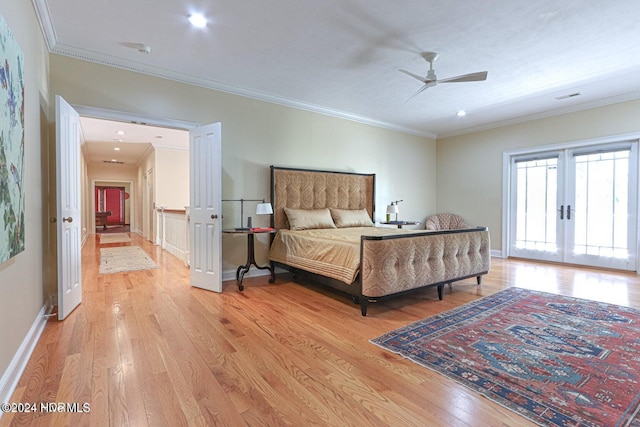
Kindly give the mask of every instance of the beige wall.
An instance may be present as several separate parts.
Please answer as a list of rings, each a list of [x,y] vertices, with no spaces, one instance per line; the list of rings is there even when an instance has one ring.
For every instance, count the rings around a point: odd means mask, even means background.
[[[175,209],[182,210],[189,205],[189,152],[184,150],[169,149],[156,147],[155,152],[156,192],[156,205],[161,206],[166,209]]]
[[[632,133],[640,131],[640,100],[626,102],[524,123],[438,140],[437,145],[437,209],[442,212],[446,211],[462,214],[472,225],[487,225],[491,231],[492,249],[502,250],[502,171],[503,153],[510,150],[571,142]]]
[[[0,0],[0,10],[3,16],[24,54],[24,83],[25,93],[24,130],[25,240],[25,250],[13,258],[0,265],[0,379],[6,373],[9,365],[44,304],[43,267],[44,254],[49,244],[48,238],[47,183],[46,172],[48,168],[47,147],[47,116],[49,95],[48,76],[48,57],[42,34],[30,1]]]
[[[393,200],[402,199],[400,219],[422,220],[436,209],[436,144],[433,140],[296,109],[153,77],[51,54],[51,84],[53,93],[62,95],[72,104],[122,111],[154,117],[203,123],[222,122],[222,180],[223,198],[269,198],[269,165],[341,170],[369,173],[376,173],[377,218],[382,219],[386,204]],[[233,270],[246,259],[245,240],[226,236],[223,239],[223,270]],[[266,261],[266,243],[257,242],[257,257],[260,262]]]

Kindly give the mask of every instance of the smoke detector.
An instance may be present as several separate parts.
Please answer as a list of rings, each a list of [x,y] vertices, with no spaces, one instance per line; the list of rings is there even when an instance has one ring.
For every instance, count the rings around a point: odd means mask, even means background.
[[[139,53],[148,54],[151,52],[151,48],[149,45],[142,43],[122,42],[121,45],[129,48],[136,49]]]

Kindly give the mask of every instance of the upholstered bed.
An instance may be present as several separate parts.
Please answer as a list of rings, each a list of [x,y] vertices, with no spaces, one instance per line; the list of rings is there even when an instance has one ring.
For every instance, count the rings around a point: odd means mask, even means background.
[[[481,275],[488,273],[490,262],[489,232],[485,227],[445,231],[405,230],[394,228],[374,227],[375,175],[286,168],[271,166],[271,199],[274,210],[271,225],[279,231],[272,241],[269,256],[272,267],[280,267],[298,274],[305,274],[320,282],[349,294],[360,304],[362,316],[366,315],[369,301],[427,286],[437,287],[439,299],[443,297],[444,284],[475,276],[480,284]]]

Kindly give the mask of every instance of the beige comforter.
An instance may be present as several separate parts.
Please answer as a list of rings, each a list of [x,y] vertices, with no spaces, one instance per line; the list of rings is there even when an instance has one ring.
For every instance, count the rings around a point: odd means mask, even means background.
[[[354,228],[318,229],[291,231],[283,229],[279,230],[271,246],[269,256],[270,260],[339,280],[347,284],[353,283],[358,275],[360,264],[360,244],[362,235],[375,236],[416,233],[425,232],[425,230],[405,230],[394,228],[368,227],[352,227]]]

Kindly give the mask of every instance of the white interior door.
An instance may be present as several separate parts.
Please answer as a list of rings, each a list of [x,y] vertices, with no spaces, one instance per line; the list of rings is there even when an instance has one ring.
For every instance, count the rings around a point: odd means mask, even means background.
[[[221,123],[216,123],[196,128],[190,131],[190,205],[189,209],[190,221],[190,282],[192,286],[222,293],[221,265]]]
[[[510,255],[527,258],[617,269],[636,270],[637,248],[637,194],[638,190],[637,157],[637,143],[623,142],[596,146],[578,147],[539,154],[518,156],[511,161],[511,230]]]
[[[81,147],[79,114],[61,97],[56,95],[56,159],[57,237],[58,291],[58,319],[63,320],[82,302],[81,259],[81,186],[80,163]]]

